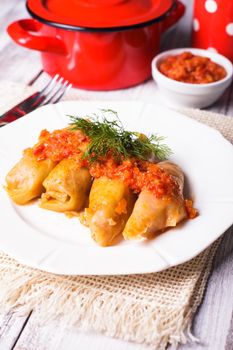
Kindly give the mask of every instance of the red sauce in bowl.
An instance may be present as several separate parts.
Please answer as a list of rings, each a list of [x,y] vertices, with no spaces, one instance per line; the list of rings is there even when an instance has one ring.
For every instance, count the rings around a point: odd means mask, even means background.
[[[194,55],[190,52],[184,52],[177,55],[169,56],[162,61],[159,65],[158,68],[160,72],[169,78],[178,81],[186,83],[197,84],[203,84],[212,83],[220,80],[226,77],[226,72],[225,68],[218,64],[212,61],[210,58],[196,55]]]

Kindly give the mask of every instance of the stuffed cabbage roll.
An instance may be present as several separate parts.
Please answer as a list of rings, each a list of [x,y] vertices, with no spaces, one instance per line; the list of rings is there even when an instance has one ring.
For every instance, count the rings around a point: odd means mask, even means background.
[[[160,167],[170,174],[175,180],[179,188],[177,195],[169,197],[156,198],[150,191],[144,190],[140,193],[134,207],[133,211],[126,224],[123,234],[125,239],[138,239],[144,237],[151,238],[158,232],[165,229],[167,227],[175,226],[187,216],[182,193],[183,191],[184,177],[180,168],[174,164],[166,161],[157,164]]]
[[[40,196],[44,190],[42,183],[56,164],[56,163],[48,159],[38,161],[36,157],[33,153],[33,149],[28,149],[24,151],[24,154],[20,161],[10,170],[6,177],[6,185],[5,189],[10,197],[15,203],[20,205],[25,204],[31,200],[35,198]]]
[[[42,185],[46,188],[46,192],[42,194],[40,205],[40,207],[47,209],[61,212],[70,211],[78,211],[82,209],[87,199],[91,184],[91,177],[87,168],[80,168],[80,166],[75,159],[63,159],[51,172],[45,180]]]
[[[126,222],[130,214],[131,214],[135,199],[133,192],[121,181],[116,179],[110,179],[104,176],[94,180],[89,197],[89,207],[86,211],[87,217],[87,223],[90,228],[93,239],[101,246],[108,246],[114,243],[114,239],[123,231]]]

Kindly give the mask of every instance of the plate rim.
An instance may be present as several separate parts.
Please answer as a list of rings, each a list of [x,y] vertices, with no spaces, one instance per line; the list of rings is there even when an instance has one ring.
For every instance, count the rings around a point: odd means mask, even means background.
[[[105,275],[132,274],[151,273],[160,271],[173,266],[181,264],[187,261],[187,259],[184,260],[180,259],[178,263],[172,264],[170,263],[161,256],[153,247],[153,251],[164,261],[163,265],[159,268],[154,268],[148,269],[143,267],[141,271],[134,271],[129,269],[125,271],[107,273],[103,273],[96,271],[94,273],[80,272],[71,272],[63,271],[59,272],[53,269],[47,268],[46,266],[34,264],[21,256],[15,256],[18,255],[14,253],[14,258],[21,263],[44,271],[53,273],[58,274],[81,275]],[[214,132],[215,136],[221,139],[221,141],[232,146],[230,142],[225,139],[221,133],[217,130],[207,125],[186,116],[180,112],[175,111],[159,106],[159,108],[170,111],[168,113],[175,113],[176,117],[186,120],[188,119],[190,122],[195,124],[209,131]],[[135,105],[135,101],[132,100],[128,101],[110,101],[69,101],[60,102],[54,106],[56,112],[59,106],[73,104],[75,105],[78,104],[88,105],[93,104],[93,105],[100,104],[127,104],[127,105],[131,104]],[[32,119],[33,115],[36,116],[35,111],[30,113],[22,119],[8,125],[4,128],[0,129],[0,135],[4,130],[9,130],[13,129],[22,123],[27,123],[28,119]],[[227,230],[231,225],[228,221],[226,224],[222,226],[221,232],[219,232],[218,237],[215,237],[210,244],[211,244]],[[155,108],[154,104],[137,101],[136,100],[136,104],[141,104],[139,105],[146,106],[151,105]],[[188,260],[192,259],[203,251],[207,246],[199,249],[199,253],[194,253]],[[47,110],[51,106],[44,106],[39,109],[42,111],[42,109]],[[10,249],[5,247],[6,253],[10,254],[9,253]],[[0,234],[0,247],[2,244],[2,239]],[[50,237],[53,241],[57,241],[55,239]],[[1,147],[1,141],[0,144]],[[1,192],[0,195],[1,198]]]

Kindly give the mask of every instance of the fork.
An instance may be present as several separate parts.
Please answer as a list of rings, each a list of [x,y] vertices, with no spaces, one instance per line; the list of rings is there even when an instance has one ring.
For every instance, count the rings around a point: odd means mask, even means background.
[[[57,103],[63,96],[73,85],[67,80],[63,80],[65,79],[56,74],[45,86],[41,91],[35,93],[5,113],[0,117],[0,127],[20,118],[26,114],[32,111],[41,106],[46,105],[50,103]]]

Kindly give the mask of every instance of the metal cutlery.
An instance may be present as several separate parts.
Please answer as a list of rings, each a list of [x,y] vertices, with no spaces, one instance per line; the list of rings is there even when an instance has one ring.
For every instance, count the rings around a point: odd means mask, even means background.
[[[57,103],[63,96],[72,86],[68,81],[56,74],[45,86],[45,87],[38,92],[33,94],[24,100],[2,115],[0,117],[0,127],[5,125],[22,117],[26,114],[32,111],[41,106],[51,103]]]

